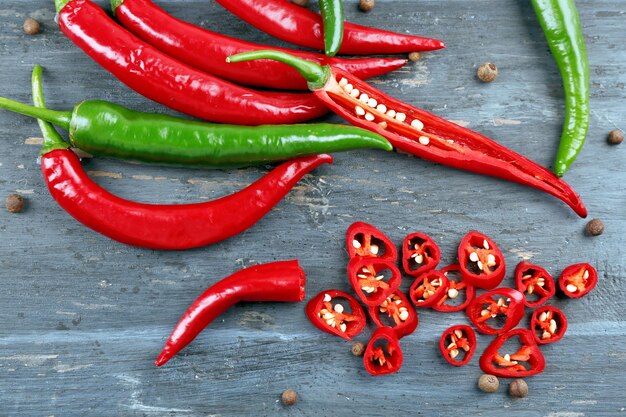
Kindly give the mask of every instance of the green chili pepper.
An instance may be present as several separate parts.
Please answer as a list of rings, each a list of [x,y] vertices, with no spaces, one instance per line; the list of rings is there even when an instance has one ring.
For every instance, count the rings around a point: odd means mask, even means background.
[[[564,86],[566,104],[564,125],[560,143],[555,162],[554,171],[559,176],[563,175],[576,158],[584,143],[589,123],[589,68],[586,48],[577,11],[574,0],[531,0],[537,16],[544,32],[551,51],[560,70]]]
[[[324,33],[324,40],[325,54],[330,57],[336,56],[339,50],[343,39],[344,27],[344,19],[343,0],[319,0],[319,5],[322,18]]]

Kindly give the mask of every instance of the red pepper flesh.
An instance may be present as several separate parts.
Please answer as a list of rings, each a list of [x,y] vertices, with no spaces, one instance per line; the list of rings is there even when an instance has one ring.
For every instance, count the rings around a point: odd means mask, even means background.
[[[545,360],[538,346],[535,342],[532,332],[527,329],[519,328],[498,336],[486,349],[480,359],[480,366],[483,372],[499,377],[508,378],[522,378],[532,376],[542,372],[545,367]],[[515,353],[509,354],[501,355],[499,351],[510,338],[518,337],[522,346]]]
[[[355,298],[344,292],[333,289],[322,291],[322,292],[308,302],[305,311],[309,320],[314,326],[323,331],[330,334],[336,335],[345,339],[350,340],[361,332],[366,324],[366,316],[364,310]],[[350,312],[345,312],[343,304],[335,302],[337,299],[346,301],[350,309]]]
[[[350,258],[359,257],[378,257],[394,261],[397,259],[397,251],[395,246],[391,240],[382,232],[373,226],[363,222],[355,222],[347,229],[346,236],[346,248]]]
[[[155,363],[156,367],[164,364],[192,341],[200,332],[220,315],[233,305],[241,301],[250,302],[268,301],[285,302],[299,302],[304,299],[306,278],[305,273],[300,267],[297,260],[274,262],[250,267],[239,271],[223,279],[210,287],[194,301],[181,318],[168,339],[161,353]]]
[[[379,327],[374,332],[366,348],[363,359],[365,368],[368,373],[373,376],[385,375],[399,371],[402,365],[403,359],[403,355],[396,334],[392,328],[388,327]]]
[[[477,347],[476,339],[476,335],[473,329],[467,325],[454,325],[445,330],[442,335],[439,342],[440,352],[445,360],[452,365],[457,366],[463,366],[469,363],[475,352]]]
[[[369,313],[372,320],[378,327],[392,327],[399,339],[414,332],[418,325],[418,316],[416,311],[411,304],[406,296],[401,291],[397,290],[384,300],[380,305],[369,307]],[[384,323],[382,317],[384,314],[394,323],[390,326]]]
[[[438,246],[430,236],[420,232],[416,232],[405,237],[402,244],[402,264],[404,272],[411,276],[416,277],[423,273],[436,268],[440,260],[440,250]]]
[[[440,271],[432,270],[422,274],[415,279],[409,290],[409,297],[416,307],[422,307],[424,308],[434,306],[444,294],[448,285],[448,278]]]
[[[567,319],[564,313],[559,309],[553,306],[542,306],[532,312],[530,328],[536,341],[539,345],[553,343],[560,340],[564,335],[567,329]]]
[[[472,323],[481,333],[493,335],[504,333],[514,328],[520,322],[524,315],[524,298],[523,294],[516,290],[509,288],[497,288],[475,298],[468,306],[466,310],[467,315]],[[504,322],[500,328],[489,325],[489,321],[503,316]]]
[[[567,267],[561,274],[558,281],[559,287],[566,296],[570,298],[579,298],[587,294],[596,286],[598,279],[598,275],[596,269],[588,263],[579,263]]]
[[[464,280],[469,284],[482,289],[492,289],[498,286],[502,281],[506,273],[505,261],[501,251],[495,243],[487,236],[476,231],[472,230],[465,235],[460,244],[458,250],[458,258],[460,266],[460,271]]]
[[[432,307],[434,310],[442,312],[452,312],[463,311],[475,297],[475,290],[474,286],[470,285],[465,282],[460,274],[460,266],[457,264],[453,264],[445,267],[440,270],[448,279],[448,285],[444,293],[441,297]],[[456,305],[450,304],[449,300],[459,297],[461,293],[464,293],[464,301]],[[450,278],[450,274],[457,273],[459,277],[459,281]]]
[[[360,300],[369,307],[378,306],[400,286],[402,278],[400,272],[393,261],[374,257],[357,257],[351,259],[348,265],[348,275],[350,283]]]
[[[553,278],[544,268],[522,260],[517,266],[515,270],[515,280],[517,290],[524,294],[524,303],[526,307],[535,308],[543,304],[553,297],[556,291],[556,286]]]

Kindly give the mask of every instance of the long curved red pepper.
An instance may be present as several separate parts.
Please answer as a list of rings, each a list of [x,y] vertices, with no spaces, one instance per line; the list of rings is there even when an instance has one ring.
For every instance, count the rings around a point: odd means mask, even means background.
[[[283,302],[299,302],[304,299],[306,278],[305,273],[299,265],[297,260],[274,262],[245,268],[221,280],[210,287],[194,301],[181,318],[168,339],[161,353],[155,362],[156,367],[163,365],[187,345],[207,326],[221,314],[233,305],[241,301],[250,302],[268,301]]]
[[[246,22],[275,37],[297,45],[319,50],[324,50],[323,28],[322,19],[320,15],[293,4],[285,0],[215,0],[222,6]],[[445,48],[445,43],[439,40],[390,32],[345,22],[343,40],[339,50],[339,54],[359,55],[397,54],[418,51],[427,51]]]
[[[332,163],[332,157],[325,154],[305,157],[285,162],[248,187],[236,193],[213,201],[193,204],[166,205],[144,204],[122,199],[108,192],[93,182],[84,171],[77,156],[71,150],[54,150],[40,157],[43,175],[51,194],[60,206],[81,223],[110,238],[126,244],[154,249],[166,249],[175,250],[193,248],[217,242],[240,233],[253,225],[276,205],[305,174],[324,163]]]
[[[113,21],[98,5],[88,0],[70,0],[67,4],[59,10],[59,26],[65,35],[99,64],[110,72],[122,82],[143,96],[176,110],[203,119],[218,122],[250,125],[295,123],[317,118],[329,110],[312,94],[262,92],[235,85],[182,63],[142,41]],[[59,6],[69,0],[57,0]]]
[[[149,0],[124,0],[115,10],[115,14],[122,25],[137,36],[167,54],[198,69],[238,84],[275,89],[300,90],[308,90],[306,81],[292,68],[284,64],[269,60],[244,63],[237,65],[226,64],[226,58],[233,54],[267,48],[266,46],[229,37],[188,23],[175,18]],[[366,58],[358,59],[328,58],[324,55],[309,52],[285,49],[280,50],[323,65],[330,63],[359,77],[365,79],[384,74],[399,68],[406,64],[407,60],[402,58]]]

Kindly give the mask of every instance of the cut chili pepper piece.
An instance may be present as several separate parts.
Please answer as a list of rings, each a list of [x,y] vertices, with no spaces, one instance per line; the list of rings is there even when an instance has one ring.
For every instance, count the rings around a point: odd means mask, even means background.
[[[414,332],[418,325],[418,314],[405,295],[401,291],[397,290],[385,299],[380,305],[369,307],[369,312],[373,322],[379,327],[392,327],[399,339]],[[383,321],[383,317],[387,317],[386,322],[392,321],[392,325],[388,325]]]
[[[559,286],[562,292],[569,298],[579,298],[589,293],[597,284],[598,276],[596,269],[588,263],[579,263],[567,267],[561,274],[558,281]]]
[[[393,373],[399,371],[402,365],[403,359],[403,355],[396,334],[392,328],[388,327],[380,327],[375,330],[368,344],[364,354],[364,365],[367,372],[371,375],[376,376]]]
[[[469,363],[475,352],[477,347],[476,339],[476,335],[473,329],[467,325],[454,325],[445,330],[442,335],[439,342],[439,348],[444,359],[449,363],[455,366],[463,366]]]
[[[379,305],[400,286],[402,277],[400,272],[394,264],[394,261],[371,257],[357,257],[351,259],[348,265],[348,276],[351,285],[362,302],[368,306],[375,306]]]
[[[518,328],[510,331],[499,336],[487,347],[480,359],[480,367],[485,373],[505,378],[520,378],[532,376],[542,372],[545,367],[545,360],[530,330]],[[519,339],[521,346],[515,353],[500,354],[500,350],[508,340],[516,337]]]
[[[377,257],[394,261],[397,259],[397,251],[395,246],[391,240],[381,231],[368,223],[362,222],[355,222],[347,229],[346,238],[346,247],[350,258],[359,257]]]
[[[553,297],[556,290],[556,286],[553,278],[544,268],[522,260],[517,266],[515,270],[516,289],[524,294],[524,306],[531,308],[535,308],[543,304]]]
[[[458,257],[460,265],[460,270],[464,280],[469,284],[482,289],[492,289],[498,286],[502,281],[505,275],[506,270],[504,258],[500,250],[494,242],[490,238],[483,234],[473,230],[465,235],[460,244],[458,250]]]
[[[441,271],[433,270],[424,273],[417,277],[409,289],[409,297],[416,307],[421,307],[425,308],[435,305],[445,292],[448,285],[448,279]]]
[[[364,310],[355,298],[344,292],[333,289],[329,289],[320,293],[315,297],[309,301],[306,307],[306,315],[314,326],[323,331],[330,334],[336,335],[345,339],[350,340],[361,332],[366,324],[366,316]],[[347,302],[350,312],[345,312],[345,307],[342,301]]]
[[[466,312],[471,322],[481,333],[494,335],[504,333],[512,329],[520,322],[524,315],[524,298],[522,293],[516,290],[509,288],[498,288],[481,295],[474,299],[467,307]],[[504,318],[504,322],[498,328],[496,324],[492,325],[489,323],[496,323]]]
[[[530,328],[537,344],[546,344],[553,343],[560,340],[564,335],[567,329],[567,319],[564,313],[556,307],[552,306],[543,306],[533,311]]]
[[[460,266],[457,264],[452,264],[447,266],[440,270],[448,279],[448,285],[443,295],[432,307],[434,310],[442,312],[453,312],[465,310],[468,305],[475,297],[475,290],[474,286],[468,284],[464,281],[460,272]],[[455,300],[460,297],[464,297],[464,301],[453,304],[452,300]],[[455,275],[457,275],[456,280],[451,277]]]
[[[424,233],[418,232],[407,235],[403,241],[402,248],[402,264],[405,273],[411,276],[416,277],[423,273],[436,268],[440,260],[440,250],[438,246],[431,237]]]

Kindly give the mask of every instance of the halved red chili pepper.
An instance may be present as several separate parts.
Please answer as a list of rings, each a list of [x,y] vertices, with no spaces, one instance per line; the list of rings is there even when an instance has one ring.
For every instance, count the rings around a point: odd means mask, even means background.
[[[542,372],[545,367],[545,360],[538,346],[535,342],[532,332],[527,329],[518,328],[498,336],[486,349],[480,359],[480,368],[486,373],[505,378],[520,378],[532,376]],[[502,355],[500,353],[500,349],[504,346],[506,342],[515,337],[519,339],[521,346],[515,353]]]
[[[235,55],[229,58],[230,62],[240,62],[258,59],[273,59],[294,66],[309,82],[309,88],[333,111],[354,125],[376,132],[388,139],[396,148],[434,162],[478,173],[497,177],[533,187],[557,197],[567,204],[581,217],[586,217],[587,211],[580,198],[568,184],[545,168],[482,135],[391,97],[378,90],[347,72],[331,66],[324,67],[277,51],[257,51]]]
[[[537,265],[522,260],[517,266],[515,270],[516,289],[524,294],[524,303],[526,307],[535,308],[547,302],[550,298],[554,296],[556,290],[556,286],[553,277],[543,268]]]
[[[598,275],[596,269],[588,263],[580,263],[578,264],[570,265],[562,272],[559,278],[558,283],[561,290],[567,297],[574,298],[579,298],[590,292],[597,285]]]
[[[442,297],[445,292],[448,285],[448,278],[440,271],[432,270],[422,274],[415,279],[409,290],[409,297],[416,307],[430,307],[436,304],[438,300]]]
[[[475,297],[475,290],[474,286],[467,284],[463,279],[460,273],[460,266],[457,264],[453,264],[447,266],[440,270],[448,279],[448,285],[443,295],[432,307],[434,310],[442,312],[454,312],[464,310]],[[455,299],[463,293],[464,295],[464,300],[456,305],[452,304],[449,300]],[[452,274],[458,276],[458,280],[450,278]]]
[[[394,261],[397,259],[397,251],[395,246],[391,240],[382,232],[370,224],[363,222],[355,222],[348,227],[346,235],[346,247],[350,258],[371,256],[372,257],[377,257]]]
[[[469,284],[482,289],[492,289],[498,286],[502,281],[506,273],[505,261],[501,251],[493,241],[487,236],[476,231],[472,230],[465,235],[460,244],[458,250],[458,258],[460,265],[460,270],[464,280]]]
[[[564,335],[567,329],[567,319],[564,313],[556,307],[552,306],[543,306],[533,311],[530,327],[536,342],[539,344],[547,344],[555,342],[561,339]]]
[[[388,327],[379,327],[374,332],[366,348],[363,359],[365,368],[370,375],[377,376],[396,372],[401,368],[403,360],[403,355],[396,334],[392,328]]]
[[[357,257],[351,259],[348,265],[348,276],[351,285],[362,302],[368,306],[376,306],[380,304],[400,286],[402,278],[400,272],[392,260],[372,257]]]
[[[418,316],[416,311],[407,298],[401,291],[397,290],[385,299],[380,305],[369,307],[370,316],[375,324],[380,327],[388,326],[393,328],[396,334],[399,339],[414,332],[418,325]],[[386,315],[393,324],[388,325],[383,322],[383,315]]]
[[[306,307],[306,315],[314,326],[327,333],[339,336],[347,340],[350,340],[361,332],[366,324],[366,316],[364,310],[356,299],[350,295],[339,290],[330,289],[321,292],[315,297],[309,301]],[[345,307],[350,307],[350,312],[345,312]],[[347,302],[347,306],[342,305],[342,301]]]
[[[411,276],[416,277],[423,273],[436,268],[440,260],[440,250],[438,246],[430,236],[420,232],[416,232],[405,237],[402,244],[402,264],[405,273]]]
[[[455,366],[463,366],[469,363],[475,352],[477,347],[476,339],[476,335],[473,329],[467,325],[454,325],[445,330],[442,335],[439,342],[439,347],[442,355],[447,362]]]
[[[524,299],[523,294],[516,290],[509,288],[497,288],[486,293],[474,299],[467,307],[466,312],[470,320],[481,333],[494,335],[504,333],[512,329],[520,322],[524,315]],[[499,327],[494,327],[488,323],[491,319],[501,320],[503,317],[504,323]]]

